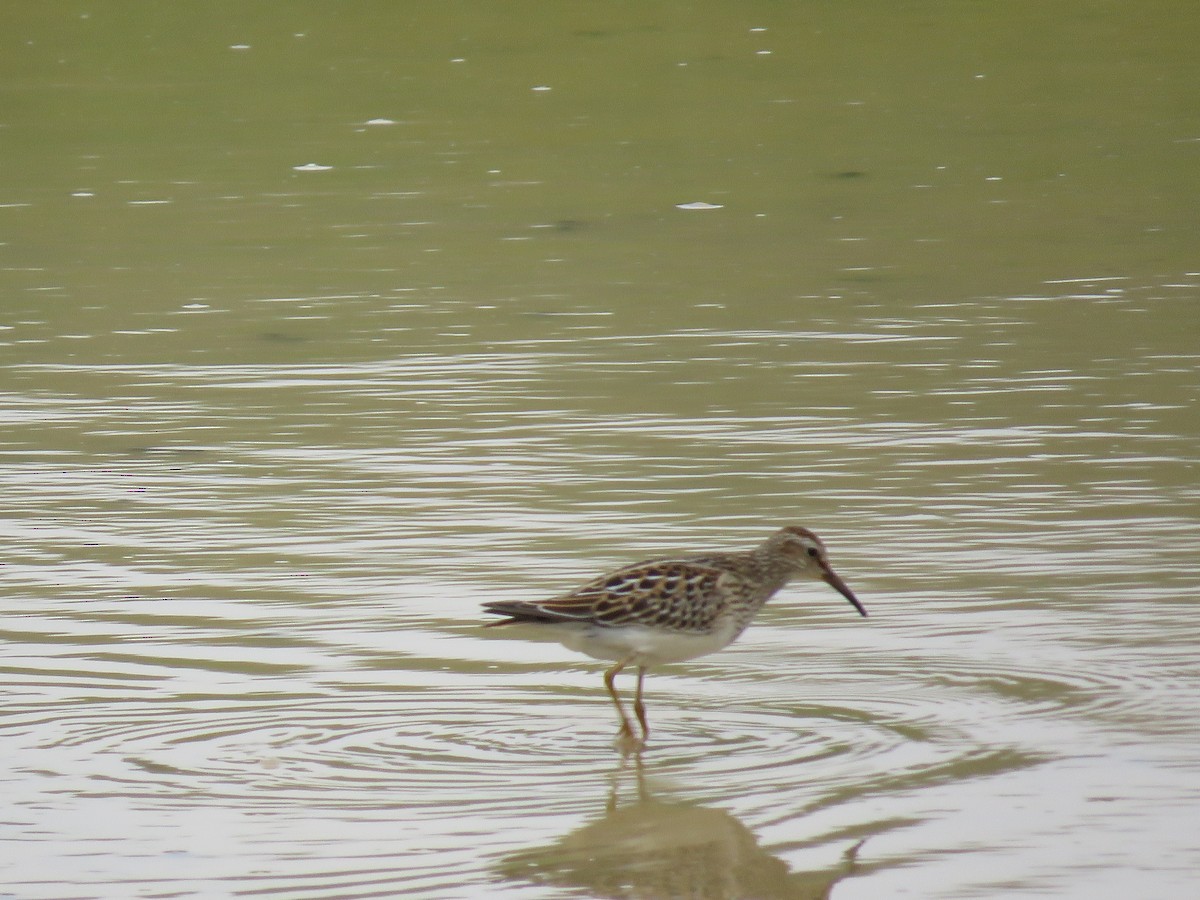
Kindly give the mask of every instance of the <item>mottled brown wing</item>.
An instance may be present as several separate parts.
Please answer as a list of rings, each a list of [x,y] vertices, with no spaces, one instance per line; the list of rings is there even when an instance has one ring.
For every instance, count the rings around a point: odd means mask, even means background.
[[[719,611],[719,605],[714,602],[720,589],[718,580],[731,577],[729,572],[691,561],[663,560],[629,566],[589,582],[572,593],[540,602],[499,601],[483,605],[486,611],[507,616],[512,620],[527,622],[584,622],[612,626],[634,624],[697,632],[707,631]]]

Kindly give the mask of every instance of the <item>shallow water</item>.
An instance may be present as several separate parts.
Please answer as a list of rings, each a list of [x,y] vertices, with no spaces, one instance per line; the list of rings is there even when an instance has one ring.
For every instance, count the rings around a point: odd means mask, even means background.
[[[4,897],[1185,897],[1199,862],[1200,676],[1195,673],[1199,276],[1183,197],[1195,186],[1196,119],[1171,118],[1169,96],[1151,99],[1160,129],[1147,137],[1144,107],[1104,101],[1166,73],[1195,73],[1191,52],[1146,58],[1131,31],[1124,80],[1094,71],[1085,46],[1071,88],[1089,87],[1113,134],[1156,154],[1158,177],[1175,192],[1129,179],[1145,152],[1108,156],[1111,171],[1085,156],[1097,126],[1057,82],[1043,108],[1023,106],[1023,87],[992,90],[982,108],[955,81],[924,100],[966,129],[931,155],[919,122],[889,151],[880,133],[842,121],[855,97],[879,102],[878,122],[922,109],[888,79],[896,72],[815,74],[797,48],[857,47],[893,25],[921,31],[937,70],[896,76],[926,86],[953,67],[956,22],[819,9],[817,19],[764,18],[766,32],[714,9],[685,28],[672,18],[538,21],[534,33],[483,18],[331,22],[318,6],[295,21],[232,19],[228,35],[146,8],[138,26],[40,5],[16,23],[23,45],[12,82],[31,100],[7,122],[36,178],[4,176],[6,251],[0,444],[4,715]],[[480,630],[480,602],[568,590],[606,567],[673,550],[749,548],[783,522],[816,529],[872,616],[862,620],[825,586],[793,585],[774,600],[738,644],[709,657],[650,674],[651,743],[640,764],[621,760],[600,667],[555,646]],[[818,138],[858,149],[841,160],[746,147],[744,104],[815,103],[798,90],[798,71],[838,97]],[[704,111],[713,157],[677,161],[659,145],[701,127],[681,113],[669,128],[652,96],[627,108],[608,107],[571,56],[630,60],[610,68],[612,98],[642,83],[674,85],[668,109]],[[968,71],[1013,82],[1039,70],[1039,45],[1023,56],[992,48]],[[919,189],[926,205],[896,198],[913,187],[907,160],[949,165],[959,183]],[[970,128],[972,109],[1026,150],[1014,161]],[[1129,25],[1109,10],[1071,23],[1092,36]],[[667,77],[649,59],[691,62],[699,84]],[[140,51],[112,63],[96,49],[138,35]],[[432,75],[486,62],[496,106],[474,75]],[[374,35],[421,33],[408,57]],[[1029,119],[1058,123],[1059,143],[1047,149]],[[527,128],[549,127],[544,156],[529,153]],[[1055,162],[1079,184],[1025,176]],[[774,28],[772,60],[750,59]],[[675,210],[704,195],[718,210]],[[295,171],[292,165],[329,160],[332,171]]]

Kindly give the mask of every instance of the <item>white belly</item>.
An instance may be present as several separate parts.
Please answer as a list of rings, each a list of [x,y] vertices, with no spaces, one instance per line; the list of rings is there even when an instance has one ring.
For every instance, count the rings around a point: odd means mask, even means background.
[[[624,626],[616,628],[597,626],[576,627],[559,631],[555,636],[564,646],[597,659],[618,661],[627,660],[631,665],[651,666],[682,661],[717,651],[732,642],[738,635],[733,622],[723,622],[710,634],[675,633],[642,626]]]

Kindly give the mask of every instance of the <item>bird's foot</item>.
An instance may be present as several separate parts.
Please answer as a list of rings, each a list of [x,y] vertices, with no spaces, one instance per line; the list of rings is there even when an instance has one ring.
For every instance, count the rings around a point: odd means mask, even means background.
[[[614,741],[614,745],[624,758],[634,755],[640,756],[641,752],[645,749],[646,743],[644,739],[635,735],[630,727],[623,725]]]

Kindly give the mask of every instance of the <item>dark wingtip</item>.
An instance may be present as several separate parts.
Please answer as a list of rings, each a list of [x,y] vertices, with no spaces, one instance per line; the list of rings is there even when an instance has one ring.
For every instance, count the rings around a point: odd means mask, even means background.
[[[555,623],[563,621],[564,617],[558,616],[534,606],[519,602],[508,602],[498,601],[484,604],[483,608],[485,612],[506,617],[500,621],[487,623],[484,627],[492,627],[510,624],[539,623]]]
[[[489,614],[503,616],[501,620],[486,622],[483,627],[494,627],[513,623],[519,621],[521,617],[519,609],[514,608],[514,604],[507,602],[498,601],[482,604],[483,611]]]

